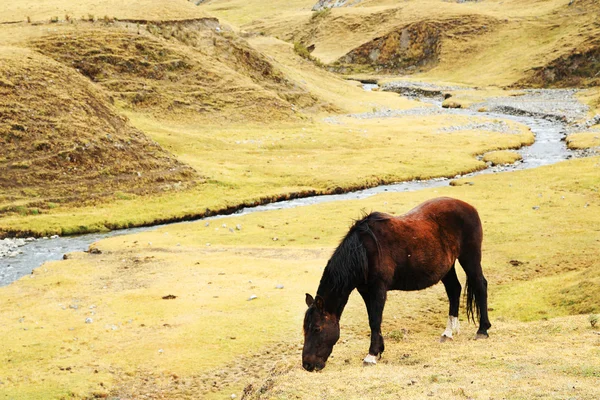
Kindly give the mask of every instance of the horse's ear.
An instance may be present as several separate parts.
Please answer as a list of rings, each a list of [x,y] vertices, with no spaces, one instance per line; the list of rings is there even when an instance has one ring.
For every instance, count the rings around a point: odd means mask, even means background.
[[[323,299],[321,296],[317,295],[314,302],[317,309],[321,312],[323,311],[324,303]]]
[[[315,300],[314,299],[309,293],[306,293],[306,298],[305,300],[308,307],[311,307]]]

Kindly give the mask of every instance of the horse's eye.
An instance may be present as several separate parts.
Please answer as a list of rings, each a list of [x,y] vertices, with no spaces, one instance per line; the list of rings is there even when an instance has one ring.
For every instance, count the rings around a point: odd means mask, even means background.
[[[317,333],[321,331],[321,328],[317,326],[313,326],[312,328],[312,332],[315,333]]]

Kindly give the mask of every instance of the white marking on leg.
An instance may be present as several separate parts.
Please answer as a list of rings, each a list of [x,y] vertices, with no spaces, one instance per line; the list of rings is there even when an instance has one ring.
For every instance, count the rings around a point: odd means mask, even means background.
[[[452,339],[453,337],[453,333],[459,334],[460,330],[459,322],[458,318],[453,316],[449,316],[448,319],[446,328],[442,335],[442,337],[444,337]]]
[[[363,360],[364,365],[376,365],[377,361],[376,356],[369,354]]]
[[[451,327],[454,334],[459,334],[460,332],[460,326],[458,317],[450,316],[449,315],[449,320],[451,320]]]

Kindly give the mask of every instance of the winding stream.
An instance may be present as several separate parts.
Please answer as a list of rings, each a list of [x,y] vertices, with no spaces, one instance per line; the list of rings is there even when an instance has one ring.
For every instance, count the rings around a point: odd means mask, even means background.
[[[495,118],[519,122],[528,126],[536,137],[534,144],[517,150],[523,157],[523,161],[511,166],[494,167],[462,176],[472,176],[482,174],[527,169],[555,163],[573,157],[574,153],[568,150],[563,139],[566,133],[566,125],[562,122],[558,122],[555,118],[545,119],[541,117],[517,116],[501,113],[476,112],[471,110],[455,109],[450,110],[442,109],[439,102],[434,102],[438,107],[405,111],[405,113],[417,112],[422,113],[457,115]],[[126,229],[111,232],[33,241],[20,248],[21,253],[13,257],[0,258],[0,286],[5,286],[25,275],[30,274],[32,270],[47,261],[62,259],[65,253],[87,250],[92,243],[104,238],[152,230],[164,225],[150,227]],[[445,186],[449,185],[450,178],[436,178],[428,180],[403,182],[342,194],[317,196],[278,202],[249,208],[245,208],[234,214],[237,216],[257,212],[303,206],[335,201],[354,199],[362,199],[383,192],[405,192]],[[364,115],[360,118],[381,118],[387,115]],[[222,215],[205,218],[210,219],[225,218],[230,215]],[[403,114],[401,113],[387,113],[391,117]]]

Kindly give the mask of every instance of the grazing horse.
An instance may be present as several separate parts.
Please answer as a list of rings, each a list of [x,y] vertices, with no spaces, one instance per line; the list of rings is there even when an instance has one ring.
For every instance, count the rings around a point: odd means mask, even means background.
[[[388,290],[414,291],[429,287],[442,280],[449,299],[449,314],[447,326],[441,337],[442,341],[452,339],[453,332],[458,333],[458,315],[461,287],[455,271],[455,262],[457,258],[466,274],[467,319],[475,320],[475,313],[480,320],[476,338],[488,338],[487,330],[491,327],[488,317],[487,302],[487,282],[482,272],[481,261],[482,226],[477,212],[474,207],[462,201],[450,198],[436,198],[423,203],[402,216],[396,217],[375,211],[355,223],[332,255],[325,268],[315,298],[306,293],[307,309],[304,320],[304,344],[302,358],[304,368],[309,371],[322,369],[340,336],[339,321],[350,294],[356,288],[364,300],[367,309],[371,334],[371,341],[368,355],[364,359],[364,364],[375,364],[377,356],[385,350],[381,329],[382,315]]]

